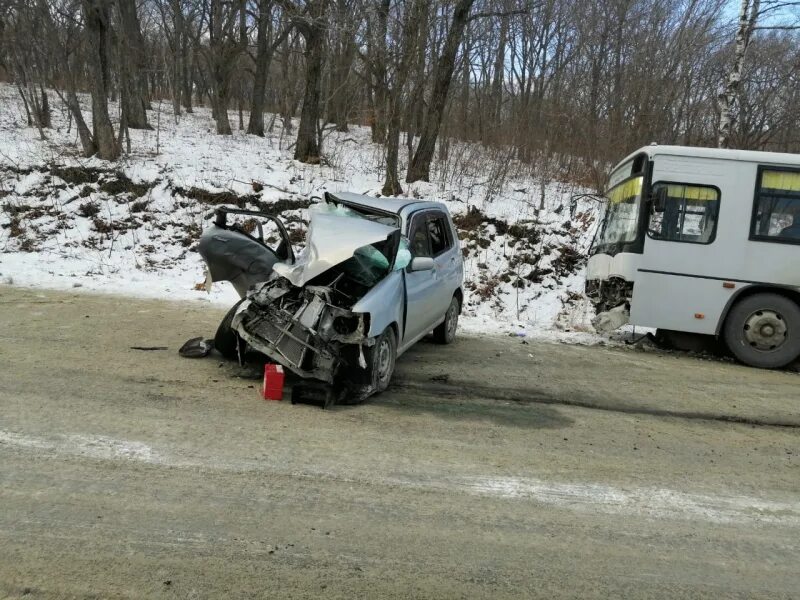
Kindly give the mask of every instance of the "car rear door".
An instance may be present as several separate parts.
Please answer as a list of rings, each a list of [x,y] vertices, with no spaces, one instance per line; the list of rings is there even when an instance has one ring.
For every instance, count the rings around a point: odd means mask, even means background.
[[[458,286],[457,280],[460,275],[460,263],[457,259],[458,247],[454,238],[446,215],[441,210],[425,210],[414,214],[411,219],[408,231],[411,252],[413,257],[431,257],[434,261],[434,268],[428,271],[406,272],[406,299],[407,305],[404,343],[414,340],[428,333],[442,320],[455,290]]]
[[[458,254],[460,250],[453,235],[447,215],[442,211],[437,210],[428,212],[427,223],[432,255],[435,263],[434,276],[436,283],[434,292],[435,298],[433,305],[434,312],[439,319],[444,316],[450,304],[461,274]]]

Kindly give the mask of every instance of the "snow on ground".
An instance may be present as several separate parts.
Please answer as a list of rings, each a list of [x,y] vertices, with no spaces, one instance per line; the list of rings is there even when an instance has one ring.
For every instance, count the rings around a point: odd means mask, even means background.
[[[307,165],[291,160],[294,131],[286,132],[276,118],[266,139],[235,132],[232,136],[216,136],[209,109],[201,107],[176,119],[169,103],[154,104],[148,115],[153,130],[131,132],[131,152],[115,163],[80,157],[76,129],[59,105],[53,111],[54,127],[43,142],[35,128],[26,126],[22,104],[13,87],[0,83],[0,282],[36,287],[71,288],[139,296],[230,305],[237,297],[229,283],[215,284],[210,294],[197,288],[204,278],[203,262],[195,250],[197,239],[217,203],[237,202],[249,208],[278,208],[297,241],[301,244],[307,201],[321,198],[325,191],[349,191],[378,195],[383,181],[383,148],[370,142],[368,127],[351,127],[350,132],[325,131],[322,166]],[[467,294],[462,329],[472,332],[523,335],[589,343],[599,339],[590,329],[591,308],[582,295],[585,254],[597,221],[597,207],[587,201],[571,203],[571,195],[582,190],[561,182],[542,184],[522,166],[477,145],[452,143],[449,160],[435,166],[434,182],[406,185],[406,195],[446,202],[459,226],[464,251]],[[235,127],[239,116],[231,111],[231,123]],[[89,123],[88,99],[82,99]]]

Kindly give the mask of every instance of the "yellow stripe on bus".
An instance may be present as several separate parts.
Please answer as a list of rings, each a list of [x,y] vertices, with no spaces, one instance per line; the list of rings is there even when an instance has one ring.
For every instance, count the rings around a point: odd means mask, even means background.
[[[787,191],[800,191],[800,173],[793,172],[775,171],[764,170],[762,176],[761,188],[765,188]]]
[[[626,182],[612,189],[609,195],[609,199],[611,203],[620,203],[641,194],[643,179],[643,177],[637,177]]]
[[[718,198],[717,191],[708,187],[693,186],[675,185],[673,184],[668,186],[668,196],[672,198],[683,198],[688,200],[701,201],[716,201]]]

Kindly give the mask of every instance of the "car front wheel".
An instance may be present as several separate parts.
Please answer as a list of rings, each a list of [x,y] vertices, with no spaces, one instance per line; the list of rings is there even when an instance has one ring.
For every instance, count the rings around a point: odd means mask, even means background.
[[[394,331],[390,326],[378,338],[374,346],[370,348],[369,357],[369,366],[372,384],[375,393],[379,393],[387,389],[392,377],[395,367],[397,352],[397,343]]]
[[[238,336],[231,326],[232,319],[243,300],[239,300],[227,313],[220,324],[216,332],[214,340],[214,346],[225,358],[233,360],[238,358]]]

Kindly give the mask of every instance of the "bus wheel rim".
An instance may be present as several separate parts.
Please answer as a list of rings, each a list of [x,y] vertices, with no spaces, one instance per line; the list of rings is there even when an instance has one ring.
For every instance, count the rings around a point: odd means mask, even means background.
[[[781,314],[775,311],[763,309],[753,312],[744,322],[744,338],[747,344],[757,350],[767,352],[776,350],[785,343],[788,333],[788,327]]]

